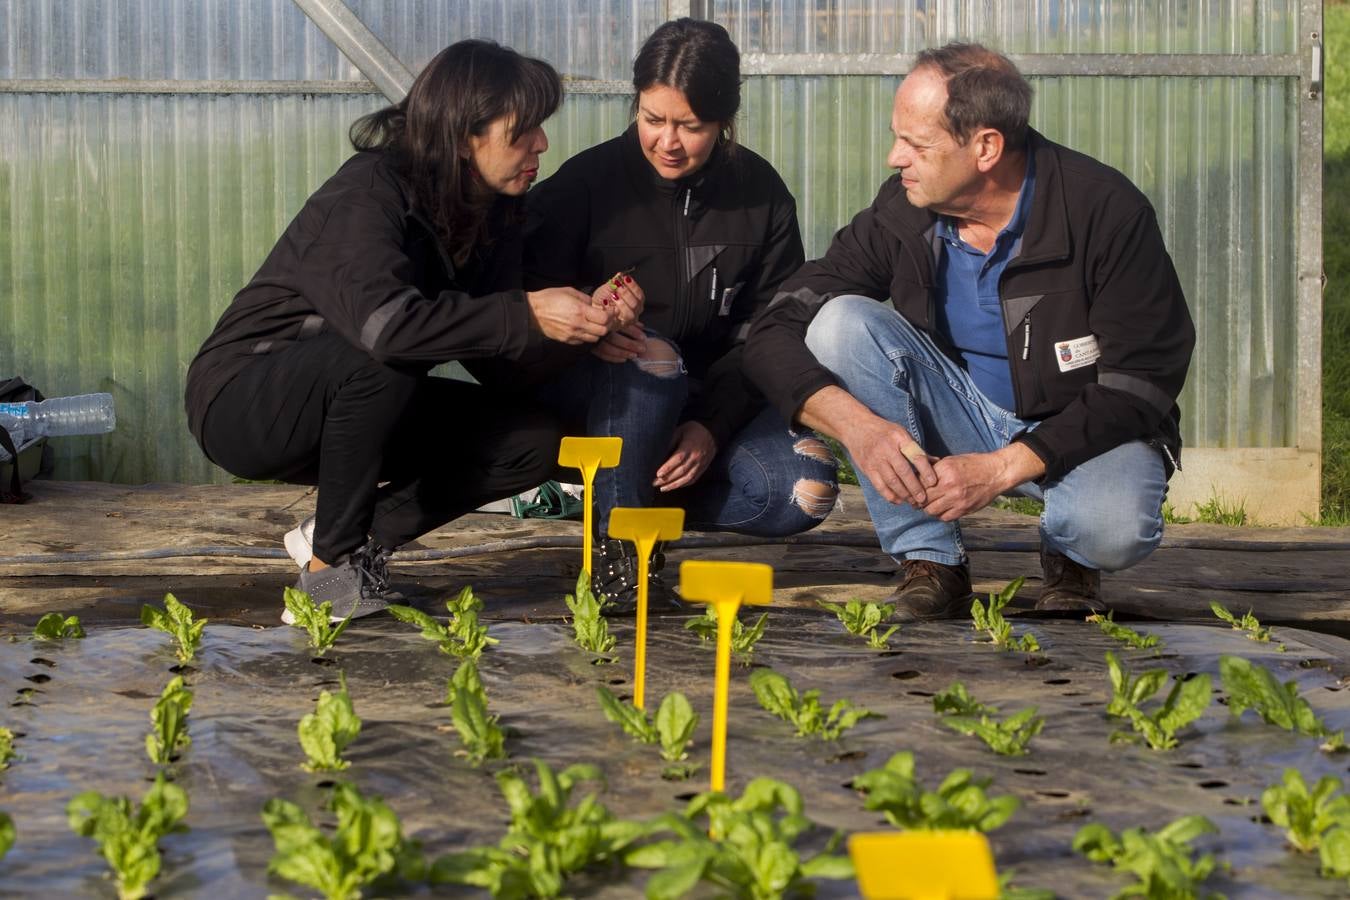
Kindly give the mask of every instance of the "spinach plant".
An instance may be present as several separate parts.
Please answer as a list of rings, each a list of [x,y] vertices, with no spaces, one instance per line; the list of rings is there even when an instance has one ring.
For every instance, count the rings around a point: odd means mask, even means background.
[[[14,844],[16,837],[16,831],[11,818],[7,813],[0,811],[0,860],[4,857]]]
[[[654,718],[630,702],[621,700],[602,685],[597,685],[597,693],[606,718],[617,724],[628,734],[641,743],[660,745],[662,758],[670,764],[680,763],[688,758],[687,748],[700,719],[684,694],[672,691],[661,700]],[[672,765],[664,771],[664,777],[675,779],[688,778],[698,767],[691,765]]]
[[[418,844],[403,837],[400,819],[379,797],[366,798],[351,783],[341,782],[334,786],[328,806],[337,816],[337,827],[331,837],[310,821],[309,817],[295,804],[278,798],[267,800],[261,816],[273,839],[275,852],[269,863],[268,871],[284,879],[314,889],[330,900],[353,900],[362,896],[362,888],[397,880],[418,881],[426,877],[426,865]]]
[[[320,657],[333,646],[340,635],[344,632],[351,622],[350,616],[335,623],[331,622],[332,612],[332,603],[327,601],[316,605],[309,595],[292,587],[286,587],[283,596],[285,608],[291,612],[295,626],[304,630],[309,636],[309,645]]]
[[[339,673],[340,687],[337,692],[321,691],[314,712],[306,714],[298,723],[298,738],[307,758],[301,768],[310,772],[346,770],[350,764],[341,758],[342,752],[360,733],[362,722],[354,711],[344,674]]]
[[[167,593],[164,599],[165,607],[161,609],[147,604],[142,607],[139,619],[143,625],[168,634],[177,642],[176,654],[181,663],[188,663],[193,659],[200,645],[204,628],[208,620],[195,618],[192,610],[176,599],[173,594]]]
[[[582,649],[595,654],[606,654],[616,645],[616,638],[609,633],[607,620],[602,613],[604,605],[591,589],[589,573],[583,569],[576,583],[575,592],[565,596],[565,602],[571,612],[575,643]]]
[[[824,740],[836,740],[863,719],[883,717],[845,699],[838,699],[827,711],[822,707],[819,690],[813,689],[799,694],[785,677],[771,669],[761,668],[751,673],[750,680],[752,689],[762,708],[794,726],[798,737],[818,737]]]
[[[465,586],[458,595],[447,602],[447,609],[452,614],[447,624],[442,624],[430,615],[411,607],[400,605],[392,605],[387,608],[397,619],[421,627],[421,637],[438,642],[440,652],[459,657],[477,658],[487,647],[498,643],[498,639],[488,636],[488,627],[479,624],[479,614],[483,608],[483,601],[475,595],[471,587]]]
[[[1132,649],[1156,649],[1162,643],[1157,635],[1146,635],[1114,621],[1114,611],[1103,616],[1098,613],[1087,617],[1087,621],[1096,623],[1104,634],[1127,645]]]
[[[1268,787],[1262,794],[1261,801],[1266,814],[1276,826],[1284,828],[1290,844],[1301,852],[1308,853],[1319,848],[1323,833],[1334,827],[1350,828],[1350,796],[1339,793],[1342,785],[1338,778],[1331,776],[1322,777],[1310,792],[1299,770],[1288,768],[1283,773],[1282,783]]]
[[[1108,651],[1106,657],[1113,693],[1106,714],[1128,719],[1136,733],[1142,736],[1151,748],[1158,750],[1172,749],[1179,745],[1176,733],[1203,715],[1211,700],[1211,680],[1209,674],[1200,674],[1186,680],[1176,680],[1162,704],[1146,712],[1142,707],[1143,703],[1159,691],[1170,677],[1165,669],[1148,670],[1133,680],[1112,653]],[[1111,741],[1135,739],[1135,735],[1118,730],[1111,735]]]
[[[7,728],[0,727],[0,771],[7,769],[9,765],[9,761],[15,758],[17,755],[13,748],[14,735],[13,731]]]
[[[871,648],[884,650],[888,648],[888,639],[901,627],[895,624],[883,632],[878,629],[894,612],[895,604],[881,604],[854,599],[842,604],[819,602],[821,607],[830,611],[836,616],[850,634],[865,638]]]
[[[943,716],[941,720],[944,725],[960,733],[980,737],[992,750],[1001,755],[1025,755],[1027,743],[1043,728],[1044,718],[1036,715],[1037,707],[1026,708],[1000,721],[994,718],[998,708],[977,703],[961,682],[955,682],[951,687],[935,696],[933,702],[935,712]]]
[[[1111,863],[1116,871],[1134,875],[1139,880],[1118,893],[1116,897],[1142,897],[1168,900],[1222,895],[1201,895],[1200,886],[1215,868],[1215,859],[1210,853],[1195,858],[1190,842],[1201,834],[1219,831],[1207,818],[1194,815],[1180,818],[1153,834],[1137,827],[1126,829],[1118,837],[1101,823],[1092,823],[1079,830],[1073,841],[1073,850],[1094,862]]]
[[[647,827],[639,823],[616,819],[592,793],[573,804],[570,795],[580,782],[602,782],[601,770],[591,765],[573,765],[556,774],[545,762],[535,760],[538,790],[534,793],[521,775],[509,769],[498,772],[496,779],[511,811],[508,831],[496,846],[480,847],[442,857],[434,862],[430,879],[435,883],[465,884],[487,889],[495,898],[559,897],[569,875],[593,866],[619,861],[625,848],[644,834]]]
[[[693,890],[699,882],[709,883],[724,897],[766,900],[788,896],[809,896],[815,891],[811,879],[849,879],[855,874],[848,856],[834,853],[842,835],[834,835],[821,853],[807,857],[794,845],[815,826],[804,814],[800,793],[789,784],[766,778],[755,778],[736,799],[716,791],[699,794],[689,802],[682,814],[664,814],[653,823],[652,833],[670,833],[672,837],[635,848],[624,856],[630,866],[659,869],[647,882],[646,895],[649,900],[672,900]]]
[[[175,759],[179,751],[190,745],[190,738],[187,733],[187,719],[193,700],[193,692],[185,687],[184,679],[178,675],[168,683],[151,711],[152,731],[147,735],[145,744],[147,753],[152,762],[161,765],[167,764]]]
[[[99,851],[113,871],[120,900],[137,900],[147,895],[147,887],[158,875],[162,864],[157,844],[164,835],[187,830],[180,823],[188,811],[188,797],[182,788],[169,782],[161,771],[137,807],[127,797],[106,797],[95,791],[82,792],[69,802],[66,809],[70,827],[78,835],[92,838],[99,844]]]
[[[1270,628],[1263,626],[1250,610],[1239,618],[1223,605],[1217,601],[1210,601],[1210,607],[1215,616],[1228,624],[1235,630],[1243,631],[1251,641],[1268,642],[1272,639]],[[1284,649],[1282,644],[1279,649]]]
[[[81,624],[79,617],[75,615],[67,616],[57,612],[52,612],[44,615],[36,623],[33,634],[35,638],[45,640],[58,640],[70,638],[78,639],[86,637],[86,633]]]
[[[1316,715],[1308,703],[1298,695],[1296,680],[1281,684],[1269,670],[1239,657],[1220,656],[1220,671],[1222,683],[1228,694],[1228,706],[1235,719],[1248,709],[1253,709],[1268,723],[1302,734],[1325,739],[1321,746],[1324,751],[1333,752],[1346,749],[1343,732],[1332,732]]]
[[[1339,826],[1329,830],[1323,835],[1319,848],[1319,857],[1321,865],[1321,873],[1324,878],[1350,878],[1350,827]]]
[[[1025,577],[1018,577],[997,594],[990,594],[987,608],[978,598],[973,601],[971,611],[975,630],[985,632],[993,644],[1001,649],[1031,653],[1038,652],[1041,648],[1035,636],[1029,632],[1014,639],[1012,625],[1004,616],[1002,611],[1014,597],[1025,581]]]
[[[753,625],[747,627],[738,616],[733,620],[732,632],[730,641],[733,656],[741,664],[746,666],[750,665],[756,645],[765,632],[768,614],[764,613],[758,617]],[[706,607],[704,616],[692,619],[686,623],[685,628],[697,634],[703,642],[715,642],[717,638],[718,622],[715,606],[710,604]]]
[[[473,765],[478,765],[487,759],[505,759],[507,755],[504,744],[505,734],[496,716],[489,714],[486,695],[476,662],[471,657],[461,663],[448,684],[447,702],[451,708],[452,723],[459,734],[464,747],[464,753]]]
[[[913,753],[903,751],[893,755],[883,767],[866,772],[853,779],[852,786],[865,795],[865,809],[881,811],[892,824],[901,829],[966,829],[987,832],[1000,828],[1019,807],[1020,801],[1013,795],[991,797],[986,793],[992,779],[976,779],[968,769],[954,769],[943,780],[935,792],[925,791],[915,778]]]

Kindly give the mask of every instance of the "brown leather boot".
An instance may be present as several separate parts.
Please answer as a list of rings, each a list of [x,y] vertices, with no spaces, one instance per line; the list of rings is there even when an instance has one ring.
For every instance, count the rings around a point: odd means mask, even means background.
[[[954,618],[969,615],[972,593],[969,565],[950,566],[926,560],[902,560],[903,577],[900,585],[884,602],[895,604],[894,621],[905,622],[932,619]]]
[[[1107,608],[1100,598],[1100,571],[1080,565],[1071,559],[1042,547],[1040,554],[1043,573],[1043,587],[1041,595],[1034,607],[1036,611],[1061,613],[1076,615],[1105,614]]]

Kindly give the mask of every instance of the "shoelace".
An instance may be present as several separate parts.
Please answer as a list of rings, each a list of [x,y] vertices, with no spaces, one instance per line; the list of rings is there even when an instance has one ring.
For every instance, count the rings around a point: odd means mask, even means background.
[[[357,554],[353,554],[352,562],[362,577],[362,596],[381,595],[389,590],[388,561],[393,552],[377,548],[373,552],[368,548],[363,548]],[[367,595],[366,588],[368,584],[372,592]]]

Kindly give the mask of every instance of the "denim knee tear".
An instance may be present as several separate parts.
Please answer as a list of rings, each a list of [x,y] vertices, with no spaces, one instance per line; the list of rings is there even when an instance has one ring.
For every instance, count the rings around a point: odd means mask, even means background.
[[[687,373],[682,359],[677,350],[668,342],[659,338],[649,337],[645,355],[631,360],[640,370],[657,378],[671,379]]]
[[[823,463],[830,464],[835,462],[834,456],[828,446],[821,439],[814,437],[808,437],[797,440],[792,447],[797,455],[814,459]]]
[[[833,508],[838,494],[837,486],[824,482],[808,479],[800,479],[794,484],[791,501],[808,516],[814,519],[824,519]]]

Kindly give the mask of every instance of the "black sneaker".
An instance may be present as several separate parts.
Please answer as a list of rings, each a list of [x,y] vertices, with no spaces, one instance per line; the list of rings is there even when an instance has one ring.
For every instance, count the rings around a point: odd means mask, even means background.
[[[907,559],[902,561],[903,576],[900,586],[883,602],[895,604],[894,621],[905,622],[962,617],[971,614],[972,590],[969,565],[951,566],[921,559]]]
[[[627,616],[635,614],[637,606],[637,576],[638,562],[634,545],[630,542],[609,539],[603,543],[596,557],[596,566],[592,578],[592,590],[602,602],[602,612],[609,615]],[[666,561],[659,542],[655,547],[648,565],[648,612],[669,612],[683,609],[683,604],[661,576]]]
[[[1043,573],[1043,590],[1034,608],[1039,612],[1060,613],[1072,616],[1082,615],[1103,614],[1107,612],[1107,608],[1100,598],[1100,571],[1080,565],[1066,556],[1042,548],[1040,554]]]
[[[338,622],[349,617],[358,618],[383,611],[389,604],[402,602],[404,598],[402,594],[389,588],[387,570],[388,552],[378,550],[370,544],[347,557],[346,561],[313,573],[307,565],[300,573],[296,589],[307,593],[316,605],[331,602],[330,622]],[[281,616],[283,623],[292,626],[296,622],[290,610],[286,608]]]

